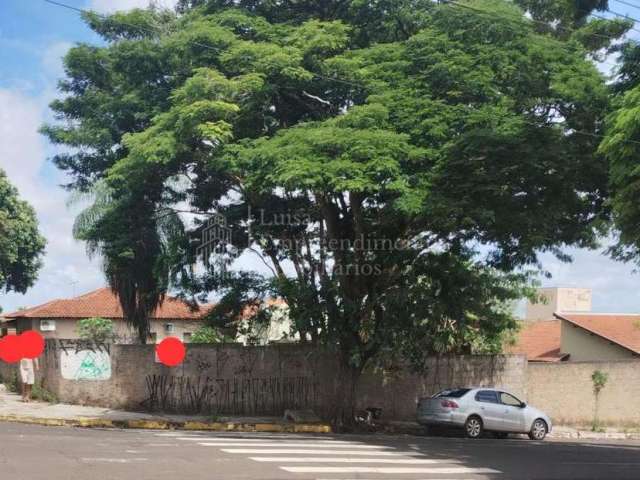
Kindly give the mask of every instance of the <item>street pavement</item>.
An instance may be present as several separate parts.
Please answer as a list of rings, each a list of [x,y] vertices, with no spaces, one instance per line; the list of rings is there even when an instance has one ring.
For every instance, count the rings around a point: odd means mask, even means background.
[[[438,437],[419,437],[400,435],[314,435],[93,429],[0,423],[0,480],[188,480],[210,479],[293,480],[377,480],[578,479],[640,479],[640,441],[626,441],[595,443],[572,441],[552,441],[538,442],[517,438],[504,440],[492,439],[469,440],[464,438]]]

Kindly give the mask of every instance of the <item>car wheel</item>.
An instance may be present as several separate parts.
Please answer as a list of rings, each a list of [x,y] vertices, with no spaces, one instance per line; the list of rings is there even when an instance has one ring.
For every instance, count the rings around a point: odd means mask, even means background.
[[[544,420],[540,419],[536,419],[533,423],[532,427],[529,433],[530,439],[535,440],[541,441],[546,437],[548,430],[547,424]]]
[[[481,418],[477,416],[473,415],[468,418],[465,423],[465,432],[467,437],[472,438],[478,438],[482,435],[483,431],[483,424]]]

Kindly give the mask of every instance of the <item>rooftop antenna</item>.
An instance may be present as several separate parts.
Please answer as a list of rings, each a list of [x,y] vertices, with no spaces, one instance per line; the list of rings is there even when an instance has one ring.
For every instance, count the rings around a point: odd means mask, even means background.
[[[70,284],[72,286],[73,296],[74,298],[76,295],[76,285],[80,282],[76,280],[73,280],[69,282],[69,286]]]

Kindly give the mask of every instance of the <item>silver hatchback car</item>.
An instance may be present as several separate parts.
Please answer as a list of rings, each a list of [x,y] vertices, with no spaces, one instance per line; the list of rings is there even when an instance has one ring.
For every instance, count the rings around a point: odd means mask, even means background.
[[[552,428],[551,419],[543,412],[525,404],[511,394],[500,389],[486,388],[455,388],[442,391],[431,397],[420,399],[418,404],[417,419],[420,424],[428,426],[443,426],[462,427],[469,438],[478,438],[486,431],[490,431],[501,437],[506,437],[508,433],[527,433],[532,440],[543,440]]]

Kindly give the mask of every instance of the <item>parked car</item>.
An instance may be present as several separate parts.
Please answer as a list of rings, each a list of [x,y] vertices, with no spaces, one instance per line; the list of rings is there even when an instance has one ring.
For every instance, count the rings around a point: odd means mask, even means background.
[[[532,440],[543,440],[552,428],[551,418],[543,412],[526,404],[511,394],[500,389],[486,388],[455,388],[442,391],[431,397],[419,399],[417,413],[417,419],[420,424],[427,426],[441,426],[462,427],[469,438],[479,438],[485,431],[493,432],[499,437],[505,438],[508,433],[527,433]]]

